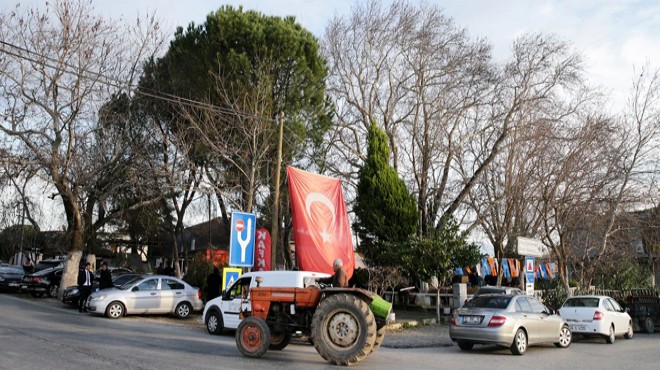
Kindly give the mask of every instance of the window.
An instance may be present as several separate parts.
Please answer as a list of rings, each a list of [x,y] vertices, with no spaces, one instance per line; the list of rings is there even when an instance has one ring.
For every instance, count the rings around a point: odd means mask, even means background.
[[[522,309],[522,312],[532,312],[532,308],[527,298],[525,297],[519,297],[517,300],[517,301],[520,305]]]
[[[467,303],[466,307],[484,308],[501,309],[505,309],[509,304],[511,300],[511,296],[494,296],[479,296],[474,298]]]
[[[229,299],[231,300],[239,298],[247,298],[251,281],[251,277],[246,277],[248,278],[243,278],[238,280],[230,289],[229,294]]]
[[[537,313],[544,313],[547,311],[545,306],[539,302],[535,299],[531,298],[527,298],[531,307],[532,312]]]
[[[161,284],[161,290],[184,290],[185,288],[183,284],[175,280],[171,279],[162,279]]]
[[[515,306],[515,311],[518,312],[523,312],[523,309],[520,303],[520,300],[517,300]]]
[[[145,291],[156,290],[158,285],[158,279],[148,279],[137,285],[137,290],[141,291]]]
[[[566,307],[584,307],[597,308],[599,305],[599,299],[597,298],[589,298],[581,297],[579,298],[571,298],[566,301],[563,306]]]
[[[624,312],[624,309],[620,306],[616,300],[612,299],[609,300],[613,307],[615,311],[620,312]]]
[[[609,299],[603,299],[603,304],[604,308],[608,311],[615,311],[615,310]]]

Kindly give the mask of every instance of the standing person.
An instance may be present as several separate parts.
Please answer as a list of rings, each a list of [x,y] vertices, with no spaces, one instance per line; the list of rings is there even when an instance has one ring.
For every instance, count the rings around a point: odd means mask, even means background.
[[[219,270],[216,266],[212,273],[208,275],[207,280],[207,302],[219,296],[221,287],[222,281]]]
[[[318,280],[319,282],[327,284],[332,284],[333,287],[341,287],[343,288],[348,287],[348,280],[346,275],[343,269],[343,261],[338,257],[333,263],[333,269],[335,273],[332,277],[327,278]]]
[[[174,270],[170,262],[171,261],[167,261],[166,266],[163,270],[162,275],[174,276]]]
[[[104,289],[113,287],[111,271],[107,268],[107,264],[104,260],[101,265],[101,269],[99,281],[99,289]]]
[[[30,274],[34,272],[34,264],[30,258],[26,256],[25,260],[23,262],[23,269],[25,273],[26,274]]]
[[[156,274],[159,275],[163,275],[164,273],[163,262],[160,262],[156,270]]]
[[[79,312],[88,312],[85,305],[86,301],[91,293],[93,281],[94,277],[90,270],[91,266],[90,262],[85,263],[85,268],[79,271],[77,282],[78,282],[78,288],[80,292],[80,296],[78,304],[79,308]]]

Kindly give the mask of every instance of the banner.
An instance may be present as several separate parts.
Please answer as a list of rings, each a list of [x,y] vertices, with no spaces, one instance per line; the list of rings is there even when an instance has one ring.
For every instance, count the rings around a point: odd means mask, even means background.
[[[292,216],[294,237],[299,268],[306,271],[313,271],[334,274],[332,267],[333,261],[339,257],[343,262],[344,270],[348,279],[352,277],[354,266],[354,256],[351,232],[340,180],[304,171],[291,167],[287,167],[290,201]]]
[[[271,237],[267,229],[256,229],[256,245],[254,271],[271,271]]]

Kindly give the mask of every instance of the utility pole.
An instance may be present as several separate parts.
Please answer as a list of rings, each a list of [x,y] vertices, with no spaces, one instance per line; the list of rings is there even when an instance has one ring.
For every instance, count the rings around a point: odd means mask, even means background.
[[[275,177],[275,190],[272,225],[271,232],[271,270],[276,270],[276,251],[278,239],[279,223],[279,216],[278,212],[279,204],[279,199],[280,177],[282,157],[283,130],[284,118],[284,113],[280,111],[280,118],[279,135],[277,157],[277,161]]]

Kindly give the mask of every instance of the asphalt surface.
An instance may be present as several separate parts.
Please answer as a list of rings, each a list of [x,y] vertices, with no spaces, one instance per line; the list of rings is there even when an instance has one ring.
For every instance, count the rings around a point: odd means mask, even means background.
[[[54,299],[35,299],[25,295],[0,294],[0,369],[259,369],[337,369],[325,362],[308,343],[292,344],[282,351],[268,351],[261,359],[244,358],[237,349],[232,332],[213,337],[207,333],[199,315],[189,320],[179,320],[166,316],[128,316],[116,321],[89,314],[79,314],[75,308],[63,305]],[[477,346],[470,352],[461,351],[449,341],[446,325],[429,325],[416,328],[403,328],[387,333],[382,348],[355,366],[357,368],[382,370],[387,369],[489,368],[556,369],[657,369],[660,362],[660,334],[636,334],[632,340],[619,339],[612,345],[606,345],[602,339],[579,339],[566,349],[558,349],[551,345],[531,347],[524,356],[512,356],[509,350],[492,346]]]

